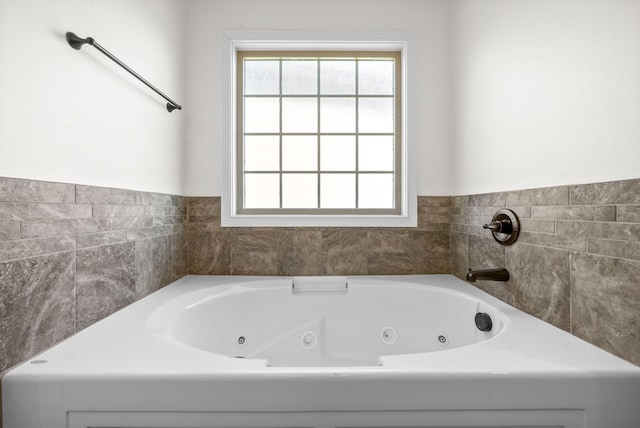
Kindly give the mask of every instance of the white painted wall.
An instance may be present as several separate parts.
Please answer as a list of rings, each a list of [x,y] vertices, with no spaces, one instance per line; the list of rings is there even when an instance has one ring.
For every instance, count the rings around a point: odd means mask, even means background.
[[[448,54],[448,5],[446,0],[268,0],[193,0],[187,3],[187,60],[186,65],[188,114],[187,135],[188,154],[187,159],[186,194],[196,196],[221,195],[222,145],[222,30],[414,30],[418,32],[419,76],[418,115],[421,119],[418,128],[418,195],[451,195],[448,104],[449,67]]]
[[[83,37],[92,36],[103,46],[160,89],[178,102],[183,102],[183,4],[172,0],[0,0],[0,176],[86,184],[179,194],[183,194],[184,138],[184,111],[167,113],[163,100],[95,49],[86,45],[79,51],[73,50],[65,41],[65,32],[72,31]]]
[[[640,177],[640,0],[458,0],[452,4],[452,120],[453,167],[454,195],[615,180]]]
[[[640,177],[640,0],[181,0],[0,0],[0,176],[78,183],[190,195],[220,196],[222,151],[221,31],[225,29],[291,30],[416,30],[419,37],[419,68],[418,193],[422,195],[466,194]],[[161,99],[90,46],[76,52],[67,45],[63,35],[69,30],[95,39],[184,106],[185,110],[168,114]]]

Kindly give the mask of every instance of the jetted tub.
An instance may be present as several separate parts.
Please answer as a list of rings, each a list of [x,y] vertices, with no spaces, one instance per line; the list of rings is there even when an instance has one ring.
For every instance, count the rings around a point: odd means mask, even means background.
[[[275,427],[514,427],[619,428],[640,427],[640,368],[635,366],[509,306],[449,274],[416,276],[295,278],[188,276],[99,322],[9,372],[2,380],[4,428],[76,428],[99,427],[128,428]]]

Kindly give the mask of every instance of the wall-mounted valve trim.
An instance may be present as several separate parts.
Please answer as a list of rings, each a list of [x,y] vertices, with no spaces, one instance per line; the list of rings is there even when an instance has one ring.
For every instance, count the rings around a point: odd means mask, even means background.
[[[501,209],[496,212],[493,217],[491,223],[483,225],[483,228],[491,230],[494,239],[499,243],[503,245],[511,245],[516,241],[520,230],[520,226],[518,218],[513,210],[505,209]]]

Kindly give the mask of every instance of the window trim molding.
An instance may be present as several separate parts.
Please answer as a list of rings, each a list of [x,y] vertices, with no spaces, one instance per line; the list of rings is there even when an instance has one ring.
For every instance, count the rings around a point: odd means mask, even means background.
[[[417,173],[415,164],[417,140],[416,121],[417,95],[417,34],[412,31],[235,31],[223,31],[222,43],[223,85],[223,124],[222,135],[223,141],[221,225],[225,227],[417,227]],[[272,215],[266,214],[254,215],[236,213],[237,195],[235,186],[237,173],[236,150],[236,103],[237,80],[236,56],[238,50],[273,50],[290,51],[313,50],[340,51],[401,50],[402,71],[401,124],[401,146],[402,190],[400,214],[383,215],[349,214],[290,215],[284,214]]]

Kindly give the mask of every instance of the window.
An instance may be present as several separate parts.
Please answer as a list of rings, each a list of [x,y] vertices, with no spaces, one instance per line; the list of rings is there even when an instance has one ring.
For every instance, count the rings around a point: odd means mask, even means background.
[[[408,101],[407,42],[378,42],[375,38],[388,33],[374,33],[375,37],[359,37],[340,40],[340,34],[331,34],[336,40],[326,41],[327,33],[318,34],[289,32],[281,33],[228,32],[225,53],[228,89],[225,93],[225,156],[222,205],[224,226],[416,226],[415,173],[410,161],[413,149],[407,109],[414,106]]]

